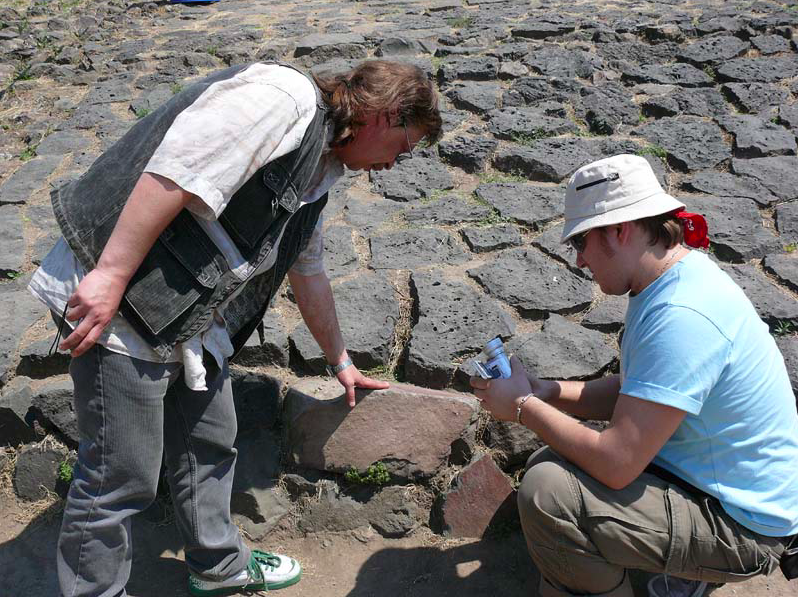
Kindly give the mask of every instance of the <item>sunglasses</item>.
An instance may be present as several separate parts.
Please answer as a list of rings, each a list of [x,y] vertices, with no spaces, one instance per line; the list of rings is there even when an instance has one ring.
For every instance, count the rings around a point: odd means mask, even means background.
[[[587,236],[592,229],[575,235],[568,239],[567,244],[574,250],[578,253],[582,253],[585,249],[586,245],[586,240]]]
[[[409,139],[409,136],[406,124],[406,121],[403,120],[401,124],[404,129],[407,145],[408,150],[404,152],[399,153],[394,160],[396,164],[398,164],[409,159],[413,159],[412,146]]]

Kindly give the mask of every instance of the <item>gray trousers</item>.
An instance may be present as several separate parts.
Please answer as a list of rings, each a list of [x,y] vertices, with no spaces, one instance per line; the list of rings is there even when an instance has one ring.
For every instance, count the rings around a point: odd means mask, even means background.
[[[604,595],[614,597],[633,597],[627,569],[636,569],[714,583],[740,582],[759,574],[768,574],[777,569],[780,556],[789,539],[762,536],[740,525],[729,516],[714,498],[696,496],[651,474],[644,473],[623,490],[612,490],[562,458],[549,448],[544,448],[531,455],[518,494],[519,513],[529,552],[541,573],[540,597],[558,597],[570,595]]]
[[[177,524],[185,544],[185,560],[191,572],[210,579],[226,579],[239,573],[247,565],[250,555],[230,517],[230,500],[236,457],[235,441],[237,425],[226,361],[221,371],[210,357],[206,362],[208,391],[190,391],[183,382],[182,365],[152,363],[121,355],[97,345],[72,361],[69,369],[75,385],[74,400],[80,436],[77,467],[67,498],[58,545],[57,564],[60,587],[64,597],[123,597],[131,566],[131,516],[146,509],[155,499],[163,453],[165,458]]]

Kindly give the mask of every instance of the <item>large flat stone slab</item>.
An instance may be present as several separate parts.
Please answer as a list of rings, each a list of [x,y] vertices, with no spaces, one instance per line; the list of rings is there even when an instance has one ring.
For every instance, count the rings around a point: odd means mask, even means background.
[[[387,390],[357,391],[357,405],[352,409],[347,405],[336,380],[306,380],[289,389],[285,402],[286,454],[296,466],[332,472],[343,473],[353,468],[363,474],[369,466],[380,461],[396,479],[418,480],[430,477],[446,464],[451,453],[452,443],[468,434],[475,423],[479,409],[477,400],[470,395],[437,391],[404,384],[394,384]]]
[[[731,164],[731,169],[734,173],[750,177],[758,181],[780,199],[790,201],[798,198],[798,156],[777,156],[770,157],[747,159],[733,158]]]
[[[695,117],[683,116],[659,119],[636,128],[632,133],[643,137],[653,145],[663,148],[667,153],[667,159],[672,166],[682,171],[690,171],[711,168],[731,157],[731,146],[724,138],[721,130],[715,123]]]

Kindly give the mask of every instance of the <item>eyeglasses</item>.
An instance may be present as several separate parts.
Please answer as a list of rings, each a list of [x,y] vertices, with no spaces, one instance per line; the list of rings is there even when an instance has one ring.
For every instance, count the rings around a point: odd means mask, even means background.
[[[572,249],[579,253],[584,252],[586,245],[586,240],[587,236],[592,229],[575,235],[569,238],[567,242]]]
[[[412,146],[409,139],[409,136],[405,120],[403,120],[402,125],[404,129],[407,145],[407,151],[399,153],[396,157],[394,161],[398,164],[409,159],[413,159]]]

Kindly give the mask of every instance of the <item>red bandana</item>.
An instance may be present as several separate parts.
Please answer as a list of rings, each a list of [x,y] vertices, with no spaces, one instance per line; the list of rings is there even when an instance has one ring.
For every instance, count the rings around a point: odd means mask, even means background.
[[[686,211],[677,210],[672,214],[681,221],[684,231],[684,242],[689,246],[696,248],[707,248],[710,244],[707,236],[708,228],[705,218],[699,214],[684,212]]]

